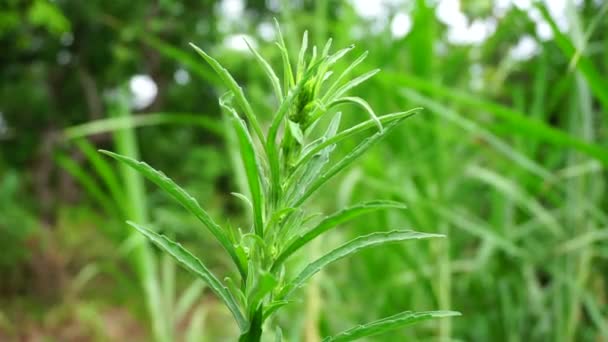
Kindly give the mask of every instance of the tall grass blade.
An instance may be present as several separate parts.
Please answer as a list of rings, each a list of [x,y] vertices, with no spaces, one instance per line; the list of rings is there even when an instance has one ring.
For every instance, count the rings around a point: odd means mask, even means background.
[[[528,138],[535,138],[540,140],[557,146],[573,148],[600,161],[605,165],[608,165],[608,151],[601,146],[584,141],[561,130],[550,126],[544,122],[529,118],[524,113],[491,101],[485,100],[467,93],[436,84],[410,75],[400,74],[385,71],[382,78],[377,79],[382,82],[388,87],[393,87],[397,85],[401,85],[407,88],[414,88],[420,91],[434,94],[436,96],[443,96],[462,105],[480,109],[501,119],[513,125],[512,133],[524,136]]]
[[[601,71],[593,65],[592,61],[588,57],[581,54],[577,49],[574,43],[564,34],[560,30],[557,25],[557,24],[550,14],[546,6],[537,3],[536,6],[540,11],[543,17],[549,24],[553,33],[555,42],[565,55],[567,58],[572,60],[576,59],[575,64],[576,69],[581,73],[586,80],[591,90],[602,105],[605,113],[608,113],[608,82]]]
[[[120,181],[117,176],[113,171],[107,160],[101,157],[94,145],[84,139],[78,139],[74,142],[93,166],[96,172],[100,177],[109,191],[115,203],[118,203],[126,197],[120,185]],[[127,214],[124,211],[123,209],[123,214]]]
[[[99,204],[101,208],[108,213],[121,213],[121,209],[116,206],[114,201],[98,186],[97,181],[88,172],[72,159],[62,154],[57,154],[54,159],[56,163],[73,177],[95,201]]]
[[[220,137],[223,133],[221,123],[201,113],[194,114],[188,113],[147,113],[149,114],[132,115],[128,116],[114,117],[90,121],[83,124],[72,126],[64,130],[63,134],[66,139],[70,140],[97,134],[112,132],[123,129],[127,129],[139,127],[154,126],[164,124],[178,124],[192,126],[199,126]]]

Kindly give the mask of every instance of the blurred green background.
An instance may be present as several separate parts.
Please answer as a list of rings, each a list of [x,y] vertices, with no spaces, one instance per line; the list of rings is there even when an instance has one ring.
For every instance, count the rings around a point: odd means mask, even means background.
[[[220,249],[186,212],[132,173],[97,155],[101,147],[145,160],[183,185],[220,222],[234,226],[246,221],[240,202],[228,194],[238,187],[217,97],[225,91],[210,68],[187,45],[192,41],[219,60],[231,71],[267,123],[274,105],[270,85],[243,41],[243,34],[279,69],[280,58],[272,19],[277,17],[293,55],[305,29],[318,46],[332,36],[336,49],[355,43],[357,47],[342,67],[368,49],[369,55],[358,71],[382,68],[382,72],[356,90],[380,115],[416,107],[425,108],[313,200],[314,208],[323,213],[362,199],[392,199],[407,203],[409,211],[372,214],[330,234],[317,247],[320,251],[361,233],[400,227],[448,234],[447,240],[411,243],[368,251],[332,266],[332,271],[317,275],[300,301],[293,303],[279,319],[288,340],[312,342],[348,327],[405,310],[453,309],[462,312],[462,317],[431,321],[377,337],[372,341],[608,341],[608,197],[605,190],[608,160],[608,3],[601,0],[498,0],[333,0],[201,1],[1,0],[0,11],[0,341],[150,341],[167,332],[176,341],[221,341],[234,339],[237,331],[227,312],[205,287],[150,246],[142,245],[123,221],[127,219],[146,221],[191,248],[216,271],[226,275],[228,264]],[[159,282],[161,311],[151,312],[141,284]],[[344,114],[351,124],[365,119],[365,113],[355,110]]]

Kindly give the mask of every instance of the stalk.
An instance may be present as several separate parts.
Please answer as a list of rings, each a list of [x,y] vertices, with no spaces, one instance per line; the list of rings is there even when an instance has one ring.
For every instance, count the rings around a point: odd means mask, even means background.
[[[130,229],[128,238],[136,241],[132,251],[133,263],[145,294],[148,311],[152,321],[154,339],[160,342],[171,341],[167,321],[162,308],[161,293],[157,271],[157,261],[149,244],[142,235]],[[121,163],[119,170],[125,189],[125,202],[127,209],[127,216],[141,222],[147,222],[149,219],[146,201],[143,179],[136,171]],[[133,127],[118,129],[113,136],[116,148],[119,153],[134,158],[139,158],[139,149]],[[131,114],[129,110],[126,94],[123,90],[112,102],[110,113],[114,118],[128,118]]]
[[[257,342],[261,341],[263,321],[263,306],[260,306],[251,319],[250,324],[249,330],[239,337],[239,342]]]

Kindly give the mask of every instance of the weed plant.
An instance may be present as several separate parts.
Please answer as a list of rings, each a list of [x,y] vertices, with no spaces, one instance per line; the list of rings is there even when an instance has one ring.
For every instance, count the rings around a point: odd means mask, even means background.
[[[260,341],[267,321],[282,307],[292,302],[306,282],[327,265],[367,248],[413,239],[439,238],[444,235],[404,230],[382,231],[360,236],[346,242],[298,270],[292,269],[289,259],[317,237],[366,213],[382,210],[401,210],[406,208],[399,202],[376,200],[353,205],[319,219],[306,209],[306,204],[330,179],[349,166],[407,118],[418,112],[420,108],[378,116],[363,98],[347,95],[350,90],[375,75],[380,70],[373,70],[355,77],[350,74],[366,57],[367,53],[361,55],[337,76],[332,73],[332,66],[352,50],[354,45],[330,54],[331,38],[319,52],[316,46],[309,50],[307,32],[303,37],[301,48],[293,67],[285,43],[277,25],[279,47],[283,64],[282,82],[268,62],[248,43],[250,49],[271,83],[278,106],[267,129],[263,128],[258,116],[239,85],[220,63],[196,46],[192,46],[214,70],[229,91],[220,98],[220,105],[230,119],[238,145],[248,193],[232,193],[245,203],[250,212],[251,226],[236,230],[222,227],[184,190],[164,174],[133,158],[106,151],[102,152],[133,168],[162,189],[201,221],[229,255],[238,274],[222,281],[202,262],[179,244],[135,222],[127,222],[206,283],[228,308],[240,329],[240,341]],[[436,311],[418,312],[404,311],[395,315],[357,326],[327,338],[322,341],[350,341],[377,334],[431,318],[458,315],[451,311]],[[369,116],[368,120],[341,130],[341,114],[336,108],[351,104],[362,108]],[[366,137],[344,156],[333,155],[337,146],[346,139],[366,133]],[[274,329],[276,342],[282,340],[281,329]]]

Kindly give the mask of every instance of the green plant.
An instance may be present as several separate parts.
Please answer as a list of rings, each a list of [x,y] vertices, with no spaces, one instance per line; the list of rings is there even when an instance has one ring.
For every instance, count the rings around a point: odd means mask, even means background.
[[[214,59],[194,45],[195,49],[214,70],[230,92],[220,98],[220,104],[230,118],[238,144],[249,194],[234,193],[250,207],[252,221],[250,229],[235,231],[221,227],[198,205],[197,201],[165,175],[143,162],[107,151],[102,152],[135,169],[169,194],[204,224],[231,257],[241,280],[237,282],[228,277],[225,285],[198,259],[176,242],[136,223],[128,223],[172,256],[183,266],[205,281],[232,313],[240,329],[240,341],[260,341],[264,323],[279,309],[290,302],[296,291],[325,266],[367,248],[405,240],[441,237],[442,235],[403,230],[373,233],[352,239],[310,263],[301,270],[294,273],[287,261],[295,253],[322,234],[365,213],[388,209],[405,209],[401,203],[390,201],[371,201],[347,207],[318,221],[303,207],[309,199],[336,174],[345,169],[407,118],[418,112],[419,108],[377,117],[369,104],[360,97],[346,96],[347,92],[376,74],[378,69],[348,80],[350,72],[365,59],[367,53],[363,54],[332,80],[331,68],[355,46],[348,47],[330,55],[331,39],[319,53],[314,46],[308,59],[307,36],[305,32],[294,73],[284,41],[277,26],[279,34],[278,44],[283,62],[283,82],[258,52],[250,46],[255,58],[269,78],[279,105],[266,132],[262,128],[257,115],[234,78]],[[350,341],[431,318],[458,315],[453,311],[408,312],[401,313],[347,330],[323,341]],[[371,118],[354,126],[340,130],[341,113],[334,110],[344,104],[353,104],[361,107]],[[330,164],[330,158],[339,142],[371,130],[376,131],[358,143],[346,156],[337,156]],[[245,115],[247,123],[239,115],[236,108]],[[279,329],[276,338],[281,339]]]

